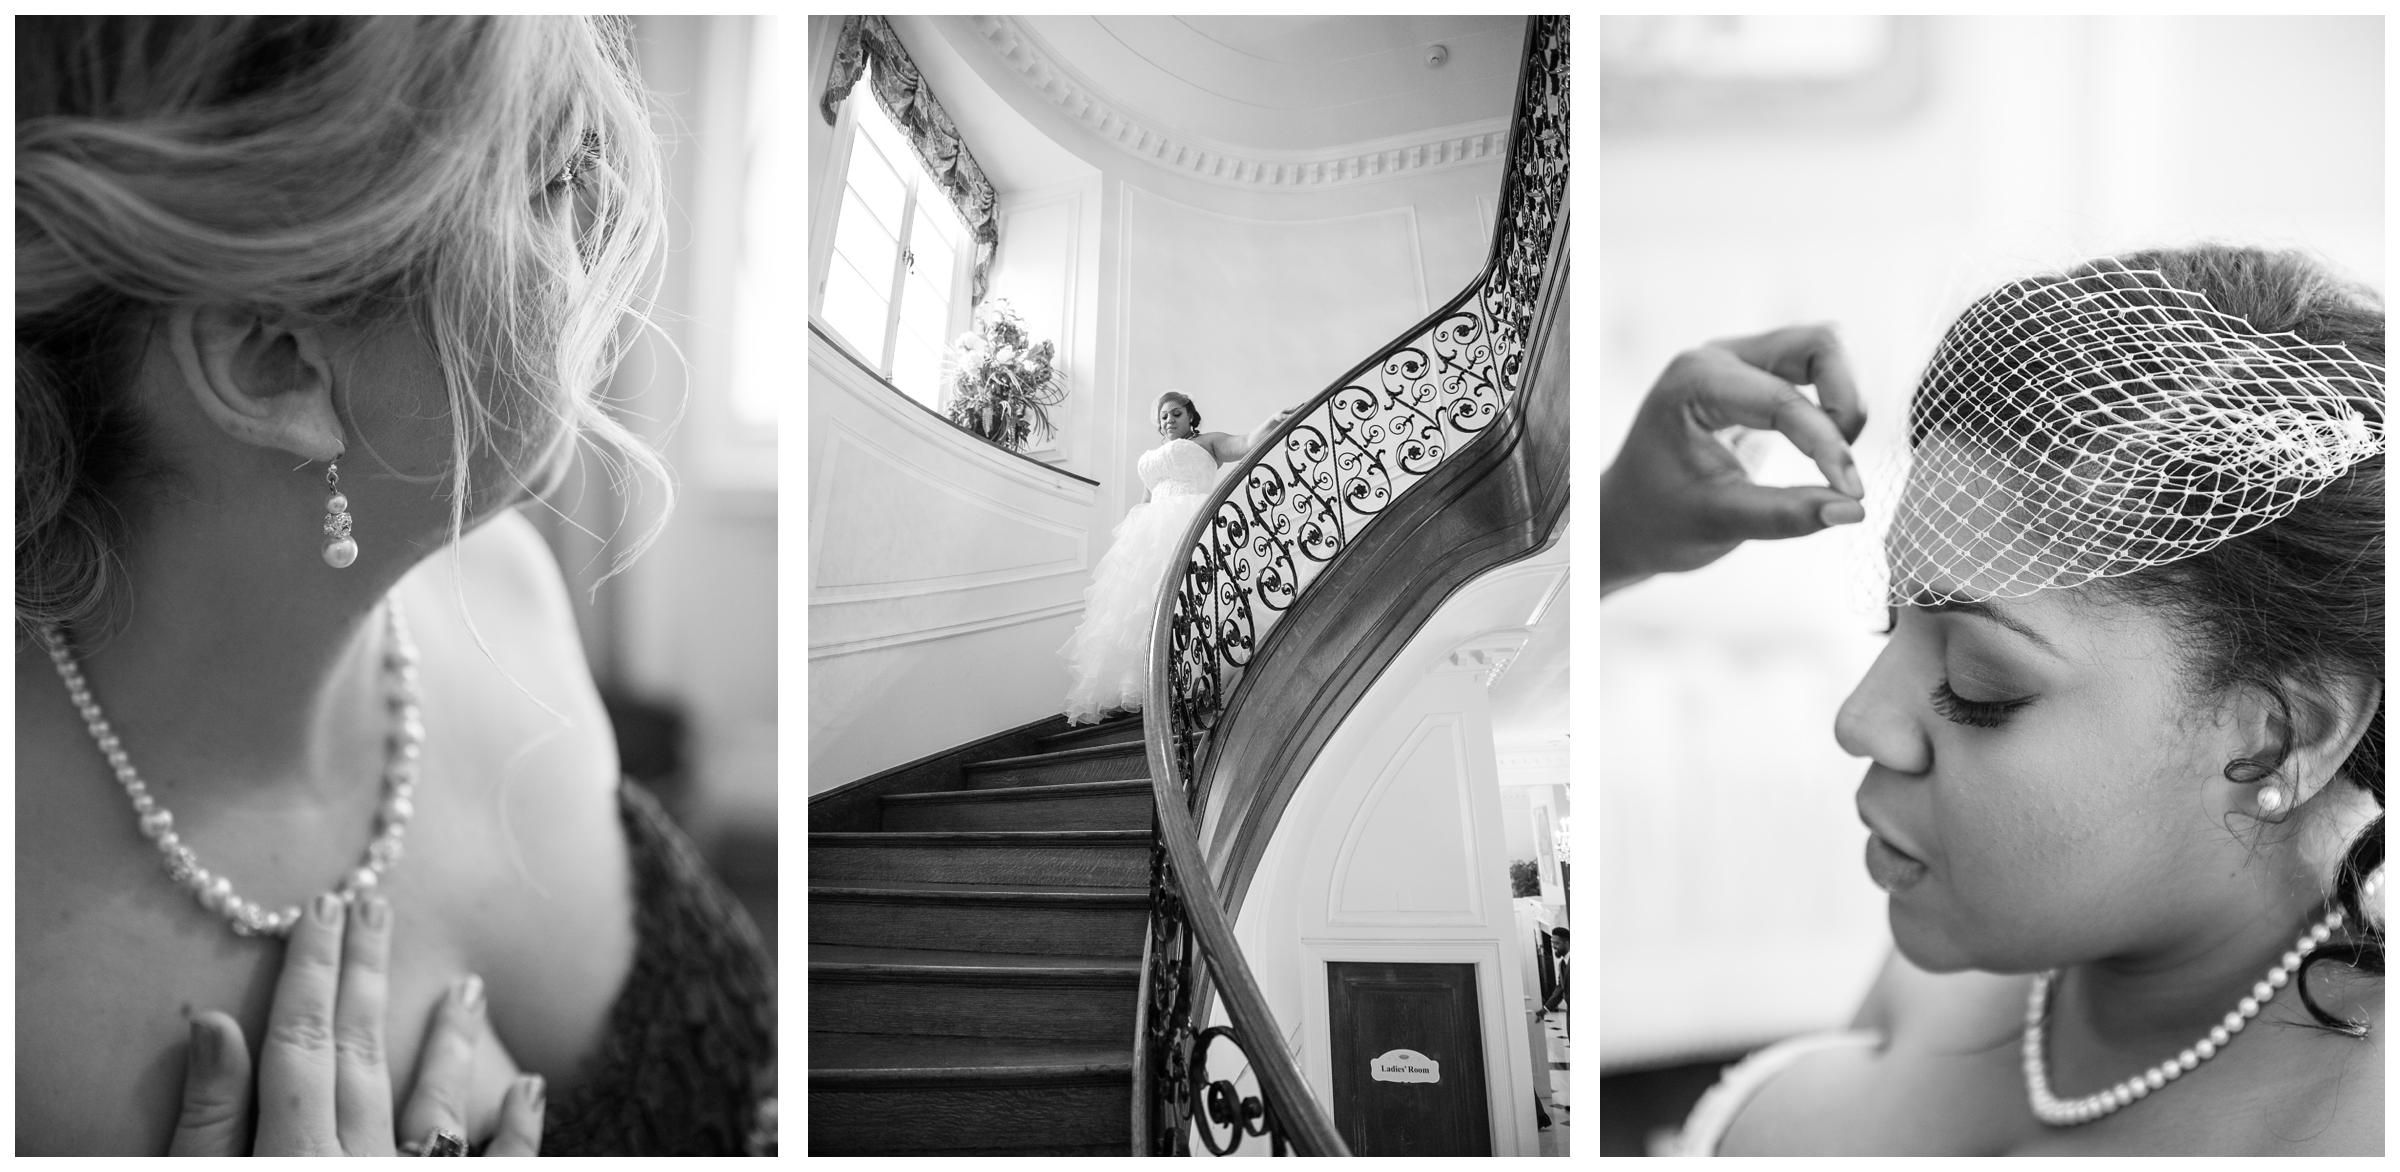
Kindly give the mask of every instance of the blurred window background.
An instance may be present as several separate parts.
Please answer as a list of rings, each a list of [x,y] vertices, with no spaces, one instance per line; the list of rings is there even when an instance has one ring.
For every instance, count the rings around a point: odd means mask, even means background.
[[[614,718],[626,771],[650,787],[697,841],[774,945],[777,783],[777,424],[780,402],[799,388],[798,363],[766,347],[794,337],[803,312],[792,274],[799,260],[797,116],[788,79],[804,75],[797,23],[770,17],[640,17],[634,20],[637,59],[667,154],[667,246],[652,329],[635,344],[608,391],[622,418],[667,458],[677,484],[676,508],[654,546],[612,578],[609,571],[663,502],[631,490],[590,454],[536,516],[557,552],[575,598],[586,650]]]
[[[1941,331],[1974,296],[2008,280],[2100,254],[2209,240],[2304,248],[2379,291],[2384,285],[2383,31],[2381,18],[2174,18],[1631,17],[1601,20],[1601,289],[1597,392],[1583,399],[1612,455],[1654,378],[1676,352],[1710,339],[1813,321],[1837,326],[1871,411],[1860,453],[1872,494],[1902,435],[1906,396]],[[1866,767],[1834,746],[1832,715],[1879,649],[1883,617],[1866,577],[1877,553],[1856,530],[1797,542],[1752,544],[1698,573],[1613,594],[1600,609],[1599,1050],[1604,1075],[1662,1074],[1603,1083],[1603,1154],[1638,1152],[1646,1130],[1675,1123],[1721,1061],[1781,1036],[1845,1025],[1889,947],[1882,896],[1866,880],[1852,795]],[[1812,466],[1772,438],[1745,453],[1765,483],[1821,483]]]

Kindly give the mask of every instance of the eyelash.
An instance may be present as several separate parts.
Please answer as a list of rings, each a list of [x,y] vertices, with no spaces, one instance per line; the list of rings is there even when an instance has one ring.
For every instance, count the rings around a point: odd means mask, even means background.
[[[1959,697],[1945,680],[1936,684],[1931,691],[1931,703],[1936,712],[1955,724],[1988,729],[2000,727],[2016,712],[2032,703],[2033,697],[1999,701],[1974,701]]]
[[[554,194],[580,187],[586,174],[603,161],[601,141],[597,132],[586,131],[576,153],[545,187],[547,191]]]

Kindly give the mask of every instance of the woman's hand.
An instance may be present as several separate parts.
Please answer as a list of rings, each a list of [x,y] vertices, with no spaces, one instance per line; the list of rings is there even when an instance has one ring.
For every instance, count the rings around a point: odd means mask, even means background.
[[[1866,421],[1843,351],[1829,328],[1797,327],[1706,344],[1673,360],[1644,399],[1624,446],[1601,480],[1601,584],[1603,594],[1656,573],[1694,569],[1714,561],[1746,540],[1800,536],[1863,519],[1863,487],[1848,447]],[[1715,433],[1731,427],[1774,429],[1817,463],[1829,487],[1769,487],[1755,484]],[[1795,386],[1810,385],[1818,392],[1814,403]]]
[[[389,907],[379,895],[362,898],[348,907],[330,895],[320,897],[290,935],[253,1081],[251,1058],[238,1023],[219,1011],[193,1018],[183,1106],[169,1151],[173,1155],[395,1155],[394,1097],[384,1046],[390,927]],[[436,1011],[419,1062],[417,1081],[397,1121],[399,1135],[418,1143],[438,1132],[467,1137],[476,1048],[485,1027],[480,982],[472,975],[453,987]],[[514,1079],[503,1100],[488,1155],[535,1155],[540,1143],[543,1089],[538,1075]],[[254,1143],[250,1118],[253,1098],[258,1106]]]
[[[1285,408],[1274,413],[1246,437],[1242,437],[1238,442],[1238,449],[1220,457],[1220,463],[1231,463],[1244,458],[1264,444],[1275,429],[1296,412],[1297,408]],[[1227,434],[1224,439],[1231,440],[1235,438]]]

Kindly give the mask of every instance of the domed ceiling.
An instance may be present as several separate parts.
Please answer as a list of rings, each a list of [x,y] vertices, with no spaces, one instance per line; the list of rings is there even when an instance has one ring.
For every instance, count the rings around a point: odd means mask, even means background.
[[[1018,78],[1093,134],[1124,150],[1205,179],[1243,185],[1300,186],[1376,177],[1396,170],[1494,157],[1503,147],[1523,42],[1525,18],[1486,16],[1309,17],[991,16],[971,18],[975,32]]]

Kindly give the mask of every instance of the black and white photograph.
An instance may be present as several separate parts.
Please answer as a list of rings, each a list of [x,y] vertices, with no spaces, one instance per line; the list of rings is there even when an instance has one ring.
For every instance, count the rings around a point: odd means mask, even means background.
[[[765,17],[303,16],[61,16],[16,18],[15,1152],[20,1155],[774,1155],[778,1142],[778,435],[793,336],[799,21]]]
[[[1598,667],[1591,694],[1597,906],[1595,1055],[1600,1155],[1999,1155],[2360,1156],[2384,1152],[2385,24],[2381,17],[1659,17],[1598,20],[1600,266],[1590,475],[1598,481]]]
[[[1568,675],[1569,19],[1519,16],[826,16],[808,18],[806,565],[805,605],[809,1155],[1567,1155],[1570,1149]]]

